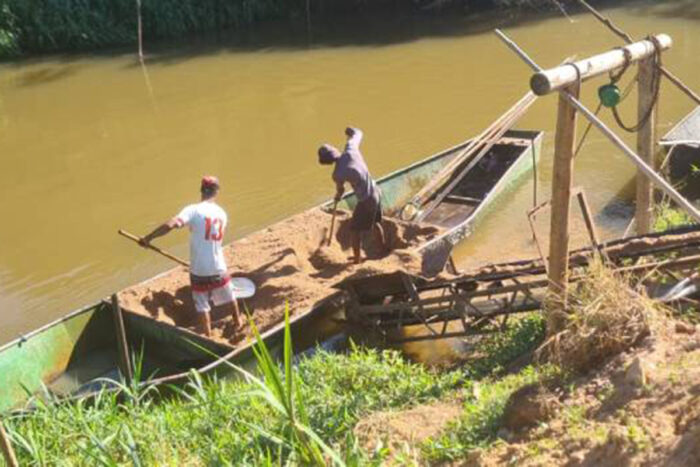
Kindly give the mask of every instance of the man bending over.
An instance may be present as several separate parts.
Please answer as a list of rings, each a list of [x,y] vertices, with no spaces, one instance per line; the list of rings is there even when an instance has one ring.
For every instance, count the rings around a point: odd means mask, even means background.
[[[358,265],[361,261],[361,234],[371,231],[375,241],[384,252],[386,248],[383,230],[381,224],[382,217],[381,196],[380,189],[372,178],[359,148],[363,135],[362,131],[356,128],[346,128],[345,133],[348,139],[343,153],[329,144],[325,144],[318,149],[319,163],[325,165],[335,164],[332,178],[336,184],[336,202],[342,198],[345,190],[345,182],[350,184],[357,198],[357,204],[352,215],[351,228],[351,240],[354,256],[354,262]]]

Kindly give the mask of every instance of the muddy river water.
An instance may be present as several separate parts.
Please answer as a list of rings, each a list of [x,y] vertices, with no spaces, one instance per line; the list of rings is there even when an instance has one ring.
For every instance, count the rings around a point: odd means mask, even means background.
[[[329,172],[316,164],[315,150],[322,141],[342,145],[344,126],[355,125],[366,131],[363,151],[373,173],[378,177],[478,133],[527,91],[530,72],[489,30],[501,26],[543,66],[553,66],[569,55],[583,56],[619,45],[617,39],[589,16],[577,15],[569,19],[560,15],[529,20],[485,17],[476,19],[403,21],[354,29],[319,34],[310,41],[260,35],[244,41],[161,46],[148,58],[146,74],[129,50],[102,55],[49,57],[0,65],[0,344],[81,306],[171,267],[171,262],[136,247],[116,234],[118,228],[144,233],[197,197],[198,181],[202,174],[215,173],[223,181],[222,203],[230,215],[229,241],[327,199],[333,191]],[[700,15],[695,2],[647,2],[605,11],[637,38],[653,31],[671,34],[675,45],[663,61],[695,89],[700,89]],[[623,231],[630,210],[620,203],[635,169],[594,129],[576,163],[576,184],[584,187],[604,236],[611,237]],[[533,178],[511,193],[468,242],[458,249],[457,259],[462,265],[535,254],[525,214],[533,202]],[[537,181],[537,199],[549,197],[556,99],[552,96],[539,100],[518,126],[547,130]],[[658,126],[662,132],[693,108],[691,101],[664,82]],[[183,231],[163,240],[160,244],[186,257],[188,236]],[[634,92],[622,110],[630,121],[636,113]],[[594,108],[596,83],[585,88],[583,100]],[[608,112],[602,118],[614,125]]]

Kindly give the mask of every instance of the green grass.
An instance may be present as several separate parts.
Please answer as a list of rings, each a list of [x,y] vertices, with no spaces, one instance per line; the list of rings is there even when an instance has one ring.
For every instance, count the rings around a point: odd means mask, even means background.
[[[22,465],[70,465],[83,464],[114,465],[120,463],[176,465],[190,464],[201,465],[235,463],[256,465],[290,459],[294,451],[285,442],[290,423],[260,395],[260,387],[251,381],[205,381],[193,375],[186,392],[177,397],[157,404],[149,395],[121,400],[115,394],[103,393],[93,402],[84,401],[72,404],[45,404],[26,417],[10,419],[6,421]],[[350,430],[361,416],[372,411],[418,403],[440,397],[453,389],[456,378],[454,374],[433,374],[421,366],[407,362],[395,352],[358,349],[348,355],[337,355],[321,352],[297,365],[295,379],[310,427],[351,464],[353,459],[370,460],[354,447]]]
[[[528,366],[517,373],[500,378],[488,378],[480,383],[471,391],[464,391],[464,410],[462,416],[448,427],[441,436],[425,442],[423,446],[424,457],[431,462],[460,460],[471,450],[488,446],[496,440],[504,410],[511,395],[517,390],[527,385],[547,380],[559,375],[559,371],[556,367],[546,366],[539,368]]]
[[[691,216],[684,211],[680,209],[672,207],[668,202],[655,206],[655,212],[653,228],[654,232],[662,232],[667,230],[692,224],[695,223]]]
[[[68,403],[42,402],[35,411],[5,421],[22,465],[179,465],[276,464],[284,463],[301,464],[367,465],[381,462],[389,453],[385,450],[369,453],[360,448],[351,431],[361,418],[375,411],[398,410],[435,400],[473,393],[477,383],[480,387],[481,398],[465,397],[465,412],[452,434],[426,448],[429,458],[448,459],[474,445],[491,442],[506,396],[519,386],[539,378],[540,372],[531,368],[501,379],[508,361],[533,349],[543,336],[544,324],[540,316],[532,315],[512,322],[506,332],[488,337],[476,345],[480,358],[456,370],[439,373],[408,361],[396,351],[380,351],[354,347],[346,355],[320,351],[292,366],[291,337],[285,336],[285,357],[281,365],[271,359],[264,346],[259,343],[256,349],[259,367],[257,374],[243,373],[241,380],[204,379],[194,372],[185,388],[173,388],[174,395],[162,398],[154,387],[122,386],[121,392],[103,392],[94,399]]]

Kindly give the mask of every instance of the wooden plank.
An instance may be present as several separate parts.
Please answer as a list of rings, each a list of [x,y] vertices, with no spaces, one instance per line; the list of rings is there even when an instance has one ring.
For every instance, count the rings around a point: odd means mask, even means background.
[[[591,240],[593,246],[600,254],[600,242],[592,215],[590,211],[589,206],[584,193],[580,188],[577,194],[576,194],[585,224]]]
[[[560,94],[555,141],[555,151],[552,184],[549,267],[550,291],[561,298],[565,303],[568,274],[569,229],[571,194],[573,186],[574,153],[576,140],[577,111],[563,96],[570,93],[577,98],[579,91],[579,85],[574,85]],[[553,332],[563,323],[558,320],[549,324],[554,326]]]
[[[470,158],[483,146],[490,147],[501,139],[505,133],[500,130],[505,126],[510,127],[514,123],[509,123],[512,119],[514,115],[518,115],[530,107],[536,98],[530,91],[507,111],[501,115],[485,130],[479,135],[470,141],[463,150],[413,196],[408,203],[418,207],[422,206],[441,185],[454,171],[457,167]],[[481,157],[480,151],[476,158],[477,159]]]
[[[129,385],[133,379],[133,374],[128,351],[128,347],[125,328],[122,313],[117,294],[113,294],[111,298],[112,310],[115,324],[117,345],[118,349],[119,367],[123,376]]]
[[[638,86],[638,117],[640,121],[649,115],[647,119],[637,133],[637,152],[642,160],[648,165],[655,170],[656,115],[655,92],[655,60],[653,56],[639,61]],[[637,233],[641,235],[651,232],[653,219],[653,186],[651,182],[639,168],[636,177],[636,211],[635,216]]]
[[[626,53],[629,57],[630,63],[635,63],[640,60],[652,56],[656,51],[654,43],[650,40],[643,40],[638,42],[578,61],[573,64],[567,64],[547,70],[541,70],[533,75],[530,82],[531,88],[536,95],[541,96],[566,88],[577,82],[579,78],[583,81],[620,68],[626,64]],[[672,45],[672,38],[665,34],[660,34],[653,37],[661,50],[668,50]]]

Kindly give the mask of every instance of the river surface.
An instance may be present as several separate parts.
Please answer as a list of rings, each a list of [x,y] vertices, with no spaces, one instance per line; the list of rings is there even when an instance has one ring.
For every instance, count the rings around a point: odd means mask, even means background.
[[[545,68],[575,54],[581,57],[619,45],[618,40],[590,16],[578,15],[568,19],[560,15],[536,19],[430,19],[346,25],[333,32],[313,33],[309,44],[304,30],[299,34],[259,34],[241,41],[171,45],[152,52],[144,71],[130,51],[86,56],[49,57],[0,65],[0,344],[93,301],[173,266],[169,261],[141,249],[116,234],[120,227],[142,235],[198,197],[198,181],[203,174],[218,174],[223,184],[221,202],[230,214],[229,241],[323,201],[334,193],[327,169],[316,164],[316,148],[325,141],[342,145],[344,127],[355,124],[365,131],[363,151],[374,176],[380,176],[479,133],[527,91],[530,72],[489,30],[501,26]],[[658,8],[643,2],[605,11],[636,38],[651,32],[668,32],[676,42],[663,61],[693,88],[700,90],[700,16],[693,2],[669,2]],[[633,165],[594,129],[576,163],[576,184],[584,187],[605,238],[621,234],[630,210],[619,203],[634,172]],[[536,255],[525,214],[533,202],[533,178],[507,197],[470,240],[458,249],[458,262],[466,266],[489,260]],[[542,201],[549,196],[556,97],[541,98],[518,126],[546,130],[543,156],[538,170],[537,199]],[[659,122],[662,133],[694,107],[688,99],[664,81]],[[181,255],[187,255],[187,234],[181,231],[158,243]],[[597,80],[585,86],[583,100],[595,109]],[[637,114],[634,92],[622,110],[629,121]],[[546,236],[545,220],[538,225]],[[608,112],[603,119],[613,125]]]

